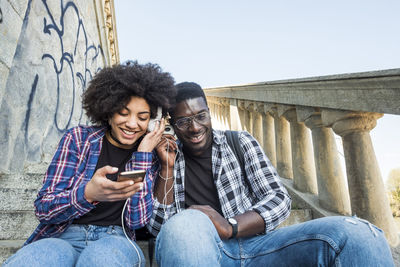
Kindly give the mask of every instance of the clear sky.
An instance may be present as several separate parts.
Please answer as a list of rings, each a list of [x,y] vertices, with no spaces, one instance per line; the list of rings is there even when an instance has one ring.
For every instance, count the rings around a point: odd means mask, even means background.
[[[121,61],[135,59],[142,63],[150,62],[159,64],[164,70],[170,72],[177,82],[194,81],[205,87],[232,85],[296,78],[387,69],[400,68],[400,0],[340,0],[330,1],[304,0],[300,1],[234,0],[204,0],[200,1],[188,0],[115,0],[118,42]],[[400,168],[400,115],[385,115],[370,133],[384,180],[392,168]]]

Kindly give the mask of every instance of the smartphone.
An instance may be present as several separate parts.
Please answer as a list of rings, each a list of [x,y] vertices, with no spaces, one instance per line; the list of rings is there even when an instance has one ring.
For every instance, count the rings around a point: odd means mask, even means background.
[[[128,171],[122,172],[118,174],[117,182],[119,182],[128,180],[132,180],[135,182],[141,182],[143,181],[146,174],[146,171],[144,170],[135,170],[131,171]]]

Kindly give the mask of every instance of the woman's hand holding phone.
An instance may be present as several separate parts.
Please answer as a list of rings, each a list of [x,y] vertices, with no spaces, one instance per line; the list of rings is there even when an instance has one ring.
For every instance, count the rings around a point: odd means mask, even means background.
[[[139,191],[143,189],[143,182],[135,182],[130,179],[125,181],[117,182],[109,180],[106,176],[108,174],[112,174],[118,172],[118,168],[112,167],[107,165],[97,170],[90,181],[86,185],[84,194],[87,201],[91,203],[96,201],[103,202],[110,202],[124,200],[130,197]]]

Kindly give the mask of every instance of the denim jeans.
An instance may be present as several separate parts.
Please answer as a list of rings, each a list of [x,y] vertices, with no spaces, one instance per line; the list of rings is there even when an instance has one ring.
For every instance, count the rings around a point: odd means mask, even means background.
[[[45,266],[115,266],[145,266],[145,259],[142,252],[136,243],[132,241],[132,244],[129,241],[125,236],[121,227],[117,226],[74,225],[71,225],[66,231],[56,238],[45,238],[34,242],[22,248],[15,254],[5,261],[4,266],[10,267],[19,266],[30,266],[34,267]],[[140,265],[138,254],[140,255]],[[134,243],[135,248],[131,245]]]
[[[185,210],[169,219],[162,227],[156,241],[156,258],[160,267],[169,266],[230,266],[348,266],[394,266],[389,246],[381,230],[368,222],[354,217],[335,216],[312,220],[307,222],[277,229],[264,235],[226,240],[221,240],[214,226],[209,218],[201,212],[196,210]]]

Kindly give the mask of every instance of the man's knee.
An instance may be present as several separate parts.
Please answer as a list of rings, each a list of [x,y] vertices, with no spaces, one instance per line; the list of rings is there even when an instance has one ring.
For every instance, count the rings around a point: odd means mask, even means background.
[[[164,238],[170,240],[181,239],[180,237],[184,238],[184,240],[189,240],[193,239],[196,240],[200,237],[209,236],[214,236],[216,233],[215,227],[207,215],[200,211],[196,210],[189,209],[181,212],[177,214],[172,217],[162,226],[161,231],[158,236],[158,238]]]
[[[381,230],[367,221],[355,217],[337,216],[327,217],[311,221],[310,220],[310,225],[315,234],[322,238],[333,241],[334,242],[330,244],[337,247],[335,249],[342,250],[345,245],[347,246],[351,245],[361,247],[359,248],[366,247],[372,242],[382,241],[385,242],[382,230]]]
[[[158,262],[161,262],[167,266],[177,265],[182,266],[196,266],[206,258],[212,262],[218,262],[220,258],[219,243],[222,242],[213,224],[207,215],[199,211],[189,209],[176,214],[167,221],[162,227],[160,232],[157,237],[156,244],[156,257]]]

